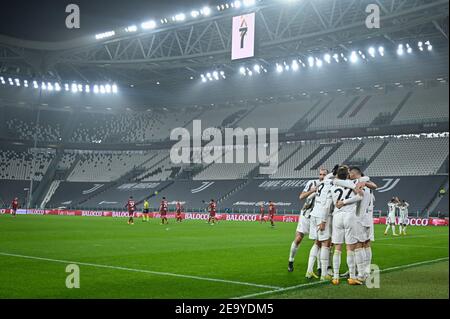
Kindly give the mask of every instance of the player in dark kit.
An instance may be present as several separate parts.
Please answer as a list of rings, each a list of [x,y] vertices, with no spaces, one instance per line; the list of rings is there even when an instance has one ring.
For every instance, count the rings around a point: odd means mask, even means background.
[[[270,222],[272,227],[274,227],[275,226],[274,221],[274,216],[276,213],[276,208],[275,204],[271,201],[269,201],[269,220]]]
[[[181,217],[182,210],[182,206],[180,202],[178,201],[177,200],[176,207],[176,222],[181,222],[182,220],[182,215]]]
[[[211,223],[211,225],[214,225],[216,220],[216,213],[217,205],[213,198],[211,200],[208,206],[209,216],[208,222],[206,223]]]
[[[264,218],[265,214],[264,204],[262,202],[259,207],[260,209],[260,223],[265,222],[266,222],[268,221]]]
[[[130,196],[126,205],[124,206],[127,208],[129,217],[128,224],[134,224],[134,220],[133,219],[134,213],[136,210],[136,204],[132,196]]]
[[[19,207],[19,202],[17,196],[16,199],[15,197],[11,203],[11,215],[14,217],[16,217],[16,212]]]
[[[163,197],[163,198],[160,205],[159,212],[160,210],[161,220],[161,225],[166,224],[168,224],[167,216],[168,208],[168,203],[165,197]]]

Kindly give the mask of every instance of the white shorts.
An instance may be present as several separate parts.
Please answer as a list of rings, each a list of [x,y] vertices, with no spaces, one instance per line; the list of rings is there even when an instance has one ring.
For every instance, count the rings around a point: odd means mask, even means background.
[[[306,234],[304,235],[309,234],[310,228],[310,218],[307,218],[302,215],[301,215],[299,219],[298,225],[296,231],[299,233]]]
[[[373,224],[372,227],[363,225],[363,224],[358,221],[355,223],[356,227],[355,232],[355,236],[358,241],[359,242],[363,243],[369,241],[367,240],[371,240],[371,236],[373,236]]]
[[[408,224],[408,217],[406,216],[400,216],[399,219],[399,224],[406,224],[404,225]]]
[[[357,219],[356,215],[351,213],[342,212],[333,215],[332,236],[332,244],[354,244],[358,242],[358,238],[357,229],[356,223]]]
[[[331,237],[331,227],[332,221],[331,216],[329,216],[325,225],[325,229],[323,231],[319,231],[318,228],[322,221],[321,219],[317,217],[311,216],[310,221],[309,238],[313,240],[324,241],[329,240]]]
[[[386,224],[394,224],[396,223],[396,219],[395,215],[390,215],[392,214],[388,215],[387,219],[386,220]]]
[[[374,240],[375,242],[374,235],[374,224],[372,223],[369,227],[369,240],[373,242]]]

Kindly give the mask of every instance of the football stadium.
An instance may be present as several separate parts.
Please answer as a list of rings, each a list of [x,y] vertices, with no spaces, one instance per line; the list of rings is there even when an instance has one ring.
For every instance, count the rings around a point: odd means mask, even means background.
[[[0,260],[0,299],[444,299],[449,299],[449,86],[449,0],[308,0],[76,1],[70,2],[45,0],[14,4],[0,11]],[[257,308],[262,313],[271,313],[268,308]]]

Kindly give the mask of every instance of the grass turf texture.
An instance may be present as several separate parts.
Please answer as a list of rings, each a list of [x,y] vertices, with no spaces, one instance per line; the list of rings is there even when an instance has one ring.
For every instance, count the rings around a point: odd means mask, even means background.
[[[277,288],[255,286],[259,285],[283,288],[314,282],[304,278],[307,258],[312,243],[309,239],[304,241],[297,254],[294,273],[287,273],[287,258],[296,227],[296,223],[277,223],[273,230],[269,224],[245,222],[222,222],[212,227],[203,221],[184,221],[180,224],[160,225],[157,219],[144,223],[137,219],[134,225],[126,225],[126,218],[110,218],[55,216],[19,216],[14,219],[8,215],[0,215],[0,298],[233,298],[271,291]],[[448,263],[444,261],[381,274],[381,288],[351,287],[344,282],[338,287],[322,284],[258,296],[260,298],[449,298]],[[400,237],[383,236],[384,226],[380,225],[375,227],[376,241],[373,245],[373,262],[382,269],[444,258],[448,258],[448,227],[408,227],[408,236]],[[65,282],[68,274],[64,271],[69,262],[80,263],[81,289],[66,289]],[[12,254],[58,260],[54,261],[4,255]],[[346,271],[345,258],[343,253],[341,272]],[[202,278],[178,277],[173,274],[193,276]],[[220,279],[225,281],[208,281],[200,278]],[[122,268],[103,268],[99,265],[113,266]]]

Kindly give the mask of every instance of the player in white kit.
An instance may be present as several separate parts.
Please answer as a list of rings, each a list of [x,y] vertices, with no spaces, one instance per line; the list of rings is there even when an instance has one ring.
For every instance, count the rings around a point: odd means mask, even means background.
[[[312,180],[308,181],[299,197],[301,201],[302,200],[306,199],[301,211],[295,238],[291,245],[289,257],[288,268],[289,273],[294,271],[294,260],[300,244],[306,234],[309,234],[310,222],[310,213],[312,212],[315,202],[315,198],[317,187],[322,180],[324,179],[328,172],[328,171],[320,168],[319,175],[319,180]]]
[[[347,263],[349,270],[349,276],[348,283],[351,285],[362,285],[361,281],[357,280],[356,275],[355,255],[354,251],[358,242],[357,216],[356,215],[358,202],[363,199],[363,192],[361,188],[354,189],[341,186],[333,185],[330,190],[334,206],[333,214],[332,237],[332,242],[336,248],[333,257],[333,271],[334,273],[332,283],[336,285],[339,284],[339,271],[341,262],[342,246],[345,243],[347,251]],[[347,166],[341,166],[337,171],[337,179],[342,180],[348,179],[349,174],[349,170]]]
[[[358,243],[356,243],[354,252],[357,269],[357,279],[360,281],[364,281],[370,273],[370,268],[372,257],[370,242],[374,240],[373,221],[373,191],[377,189],[377,185],[375,183],[371,182],[369,177],[364,175],[359,167],[351,167],[349,171],[349,180],[336,179],[334,182],[335,185],[354,189],[358,188],[363,190],[362,199],[357,205],[355,231]]]
[[[314,263],[318,255],[320,256],[321,280],[327,280],[331,279],[327,272],[329,260],[331,241],[331,223],[332,225],[331,212],[332,200],[330,190],[332,186],[333,178],[336,172],[337,166],[336,166],[332,173],[328,174],[324,179],[317,187],[314,209],[311,213],[310,224],[309,238],[315,240],[313,247],[311,248],[308,260],[308,266],[305,278],[318,277],[313,274]]]
[[[399,234],[402,235],[406,235],[406,227],[408,223],[408,211],[409,203],[404,200],[402,200],[399,206]]]
[[[388,203],[388,216],[386,221],[386,225],[387,225],[385,230],[384,235],[387,235],[388,233],[389,228],[393,229],[392,230],[393,236],[398,236],[396,233],[395,222],[396,224],[396,212],[398,205],[399,202],[397,198],[393,197]]]

